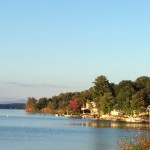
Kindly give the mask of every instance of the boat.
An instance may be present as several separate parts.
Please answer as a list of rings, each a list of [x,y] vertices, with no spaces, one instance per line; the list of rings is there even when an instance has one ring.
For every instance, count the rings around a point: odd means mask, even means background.
[[[67,117],[71,117],[71,115],[67,114],[63,116]]]

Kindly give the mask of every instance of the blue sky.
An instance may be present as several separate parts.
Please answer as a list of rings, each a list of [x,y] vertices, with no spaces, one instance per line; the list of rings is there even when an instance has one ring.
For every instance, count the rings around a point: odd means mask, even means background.
[[[0,100],[28,98],[26,97],[33,96],[37,98],[44,97],[50,97],[54,95],[57,95],[62,92],[79,91],[85,90],[92,86],[92,83],[98,75],[105,75],[110,82],[118,83],[122,80],[134,80],[138,77],[143,76],[150,76],[150,71],[149,67],[150,61],[150,8],[149,10],[150,0],[122,0],[65,0],[27,0],[23,1],[17,0],[0,0],[0,71]]]

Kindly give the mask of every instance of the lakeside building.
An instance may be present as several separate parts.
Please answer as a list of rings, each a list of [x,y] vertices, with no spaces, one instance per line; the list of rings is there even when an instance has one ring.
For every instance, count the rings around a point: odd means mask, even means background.
[[[114,109],[114,111],[113,109],[110,113],[110,115],[115,116],[119,116],[124,114],[123,111]]]
[[[89,101],[85,103],[81,109],[82,113],[83,113],[82,117],[85,118],[98,119],[102,119],[115,121],[119,120],[129,122],[150,122],[150,104],[147,108],[148,111],[146,112],[138,113],[136,112],[138,111],[134,110],[132,115],[128,115],[124,112],[121,110],[119,110],[115,109],[113,110],[108,114],[109,113],[105,114],[101,114],[103,115],[99,116],[98,110],[96,106],[96,103],[93,101]],[[145,117],[149,115],[149,118]],[[149,114],[148,112],[149,110]]]
[[[85,106],[82,107],[81,110],[83,113],[84,114],[87,112],[91,114],[92,115],[98,115],[98,110],[96,106],[96,104],[93,100],[92,102],[86,102]]]

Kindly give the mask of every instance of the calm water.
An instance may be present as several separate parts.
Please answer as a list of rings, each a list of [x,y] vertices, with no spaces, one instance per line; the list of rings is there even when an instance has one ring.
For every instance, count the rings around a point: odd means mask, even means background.
[[[33,114],[29,114],[22,110],[6,110],[0,109],[0,149],[3,150],[59,150],[117,150],[118,148],[117,142],[120,138],[120,137],[124,136],[128,134],[125,130],[125,128],[131,128],[130,130],[134,132],[134,127],[144,127],[148,124],[133,124],[117,123],[109,121],[96,121],[81,119],[73,119],[59,116],[59,117],[49,115]]]

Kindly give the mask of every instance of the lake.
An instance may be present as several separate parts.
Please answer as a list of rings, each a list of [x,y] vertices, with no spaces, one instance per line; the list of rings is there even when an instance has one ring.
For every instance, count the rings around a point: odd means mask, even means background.
[[[117,141],[123,136],[127,136],[130,134],[126,131],[127,127],[131,134],[135,134],[135,128],[138,127],[144,128],[148,126],[148,124],[132,124],[120,122],[102,121],[98,121],[82,119],[78,119],[68,118],[61,116],[46,115],[38,114],[29,114],[24,111],[26,110],[12,110],[0,109],[0,149],[3,150],[62,150],[117,150],[118,146]]]

